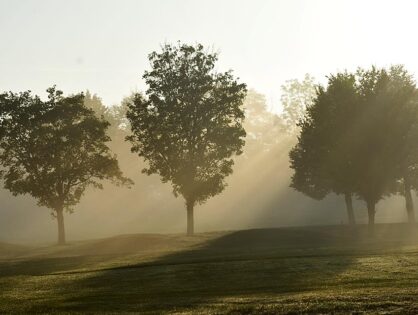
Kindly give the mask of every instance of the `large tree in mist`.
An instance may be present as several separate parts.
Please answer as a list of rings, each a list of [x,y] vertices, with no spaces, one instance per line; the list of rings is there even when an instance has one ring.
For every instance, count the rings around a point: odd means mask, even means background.
[[[9,190],[15,195],[28,194],[32,196],[38,201],[38,205],[51,209],[53,216],[57,218],[58,226],[58,244],[65,244],[64,211],[72,212],[74,207],[79,201],[88,186],[102,188],[101,180],[107,179],[117,184],[131,184],[130,180],[122,176],[116,157],[112,155],[106,143],[111,140],[106,133],[109,123],[96,117],[93,111],[84,106],[83,101],[84,95],[80,94],[64,97],[61,92],[50,87],[47,101],[43,101],[37,96],[32,96],[30,92],[16,93],[11,92],[0,95],[0,162],[2,166],[4,181],[4,187]]]
[[[351,203],[351,194],[355,195],[366,202],[370,227],[374,225],[377,202],[387,196],[400,192],[405,196],[407,210],[410,223],[414,221],[414,213],[412,201],[411,189],[416,188],[418,163],[418,110],[417,93],[413,79],[402,66],[394,66],[389,69],[380,69],[373,67],[367,70],[359,69],[356,74],[339,74],[330,77],[327,88],[319,88],[318,93],[313,106],[309,108],[305,117],[300,124],[302,129],[298,144],[290,153],[292,166],[295,170],[291,185],[298,190],[318,199],[322,198],[330,191],[345,194],[348,210]]]
[[[402,113],[403,101],[396,96],[398,87],[393,84],[392,75],[392,70],[380,69],[373,66],[370,70],[359,69],[357,73],[359,101],[361,110],[358,116],[358,123],[352,136],[356,141],[355,153],[358,157],[356,166],[360,176],[357,182],[356,193],[360,198],[366,202],[368,212],[369,224],[372,227],[375,221],[376,205],[380,200],[392,194],[396,193],[397,189],[398,171],[398,164],[400,151],[396,142],[403,142],[394,123],[398,114]]]
[[[397,168],[397,177],[400,183],[398,186],[399,192],[404,196],[406,209],[409,223],[415,223],[415,213],[412,195],[412,190],[417,191],[418,187],[418,92],[414,78],[403,66],[395,66],[390,69],[389,75],[391,79],[390,92],[390,97],[396,105],[393,109],[391,115],[392,118],[390,127],[392,136],[390,139],[392,142],[391,146],[393,149],[392,151],[395,156],[395,164]]]
[[[355,225],[355,218],[352,203],[352,196],[355,191],[358,177],[356,173],[353,148],[352,134],[356,125],[358,101],[354,75],[346,73],[339,73],[328,78],[328,84],[326,88],[319,86],[312,105],[307,108],[304,118],[299,123],[301,130],[297,143],[290,153],[291,168],[295,170],[291,180],[291,187],[315,199],[322,199],[330,192],[344,195],[349,225]]]
[[[415,221],[411,190],[417,187],[418,178],[417,174],[418,164],[418,101],[415,83],[411,75],[401,66],[393,66],[387,70],[373,68],[369,70],[358,70],[359,82],[359,91],[363,114],[363,125],[360,129],[364,138],[363,146],[358,150],[358,154],[363,154],[361,173],[368,180],[360,182],[358,193],[368,204],[370,219],[375,213],[374,205],[382,196],[399,192],[404,196],[409,223]]]
[[[218,57],[216,53],[207,52],[201,44],[193,45],[180,44],[175,45],[165,44],[160,53],[154,52],[149,55],[152,70],[145,72],[143,77],[148,85],[146,96],[137,94],[130,103],[127,115],[133,134],[127,138],[132,142],[132,150],[148,162],[148,167],[142,171],[148,175],[159,174],[163,182],[171,182],[175,196],[181,195],[185,200],[187,212],[187,234],[194,234],[193,210],[196,203],[201,203],[221,192],[226,186],[225,177],[232,173],[233,155],[241,154],[244,143],[245,132],[242,126],[244,115],[242,104],[246,94],[246,85],[238,83],[230,71],[222,73],[215,72],[215,65]]]

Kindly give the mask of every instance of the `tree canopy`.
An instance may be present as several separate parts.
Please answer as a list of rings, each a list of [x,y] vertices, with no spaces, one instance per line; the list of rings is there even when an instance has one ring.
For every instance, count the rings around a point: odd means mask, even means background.
[[[281,97],[281,104],[283,108],[283,112],[281,116],[283,120],[286,132],[293,135],[297,134],[299,130],[298,126],[298,122],[304,117],[306,109],[311,106],[316,93],[314,79],[311,75],[305,74],[303,80],[292,79],[285,82],[281,87],[282,94]]]

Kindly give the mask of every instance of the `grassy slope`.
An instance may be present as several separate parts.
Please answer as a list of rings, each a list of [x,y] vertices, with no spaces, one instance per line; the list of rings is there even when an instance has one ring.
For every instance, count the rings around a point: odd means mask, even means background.
[[[0,243],[0,313],[16,312],[21,313],[47,312],[114,313],[126,312],[157,313],[164,311],[184,313],[251,313],[334,312],[341,313],[357,311],[368,312],[418,313],[418,234],[416,228],[411,229],[404,225],[377,225],[374,237],[369,237],[365,226],[358,227],[354,230],[341,226],[270,229],[217,233],[203,233],[191,238],[179,235],[127,235],[107,239],[74,243],[62,247],[24,248]]]

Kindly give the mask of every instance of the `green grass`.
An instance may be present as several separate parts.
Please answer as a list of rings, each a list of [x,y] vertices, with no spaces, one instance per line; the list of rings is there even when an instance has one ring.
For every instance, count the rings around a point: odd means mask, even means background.
[[[127,235],[106,239],[72,243],[65,246],[29,247],[0,244],[0,313],[140,313],[247,314],[305,313],[385,313],[418,314],[418,237],[417,228],[398,224],[377,226],[373,237],[369,235],[364,225],[352,229],[343,226],[267,229],[198,234],[193,237],[178,235]]]

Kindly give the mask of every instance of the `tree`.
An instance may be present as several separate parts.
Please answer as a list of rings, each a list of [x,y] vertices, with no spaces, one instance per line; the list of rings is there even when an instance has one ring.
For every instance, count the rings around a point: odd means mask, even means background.
[[[165,44],[160,53],[154,52],[149,55],[152,71],[146,71],[143,76],[148,86],[145,97],[137,93],[128,107],[127,117],[131,126],[132,135],[126,138],[132,143],[132,150],[149,163],[143,172],[149,175],[158,174],[163,182],[172,182],[174,196],[182,195],[185,200],[187,212],[187,233],[191,236],[194,232],[193,210],[196,203],[204,203],[207,199],[220,193],[226,186],[225,177],[232,173],[233,160],[232,155],[241,155],[244,142],[245,132],[242,126],[244,112],[241,106],[246,94],[246,85],[238,83],[230,71],[222,73],[215,72],[215,64],[218,58],[218,54],[207,52],[201,44],[193,45],[180,44],[176,45]]]
[[[101,98],[95,94],[92,94],[87,90],[84,95],[84,105],[88,108],[94,111],[97,117],[105,119],[109,124],[107,131],[112,139],[117,138],[124,139],[125,135],[124,134],[125,129],[123,125],[126,123],[126,108],[123,101],[121,105],[108,106],[104,105]]]
[[[245,117],[244,127],[246,131],[245,148],[245,156],[254,155],[269,151],[278,143],[281,133],[283,130],[283,122],[279,116],[267,110],[267,108],[265,96],[253,90],[251,88],[248,92],[244,101]]]
[[[84,104],[87,108],[92,109],[99,118],[104,117],[109,123],[112,118],[113,118],[112,115],[109,115],[109,108],[104,105],[101,98],[96,94],[92,94],[88,89],[84,94]]]
[[[304,79],[301,81],[294,79],[286,81],[284,85],[281,86],[282,94],[281,99],[281,103],[283,107],[283,111],[281,116],[285,124],[286,132],[293,135],[297,134],[299,130],[297,125],[299,121],[303,119],[306,109],[311,106],[316,93],[314,81],[314,78],[306,73]]]
[[[390,131],[386,138],[388,150],[388,155],[393,157],[393,162],[396,169],[396,177],[401,185],[397,185],[398,190],[405,198],[405,204],[409,223],[415,223],[415,215],[411,190],[416,189],[418,181],[418,149],[417,145],[418,141],[418,95],[415,82],[412,76],[406,70],[403,66],[397,65],[390,68],[387,72],[389,78],[389,82],[385,94],[385,102],[391,103],[388,109],[389,124],[386,128]]]
[[[108,179],[114,183],[127,185],[132,184],[130,180],[122,176],[116,157],[112,155],[106,143],[111,140],[106,133],[109,123],[103,119],[98,119],[92,111],[83,105],[84,95],[80,94],[64,97],[62,92],[53,88],[48,89],[48,100],[44,102],[37,96],[32,96],[30,91],[16,94],[11,92],[0,95],[0,162],[3,168],[4,182],[4,187],[15,195],[29,194],[37,200],[39,206],[44,206],[51,209],[53,216],[57,218],[58,226],[58,244],[65,244],[64,210],[71,213],[88,186],[102,188],[101,180]]]
[[[293,187],[319,200],[331,191],[345,194],[348,213],[351,203],[351,195],[354,194],[366,202],[370,228],[374,226],[377,201],[400,191],[405,197],[409,221],[414,223],[414,214],[411,191],[418,181],[417,173],[418,165],[418,152],[416,144],[418,140],[418,95],[412,76],[401,66],[394,66],[387,70],[373,67],[367,70],[359,69],[356,74],[338,74],[329,78],[327,89],[320,87],[313,106],[308,108],[306,116],[300,125],[302,129],[298,144],[290,153],[291,162],[295,172],[291,182]]]
[[[357,183],[356,192],[359,197],[366,202],[368,211],[369,225],[372,229],[375,221],[376,205],[378,201],[396,192],[396,182],[398,169],[397,164],[399,153],[397,148],[394,143],[402,140],[397,136],[397,132],[393,128],[394,115],[400,107],[394,95],[396,95],[390,73],[385,69],[380,69],[373,67],[369,70],[359,69],[357,73],[358,81],[358,89],[361,112],[358,116],[358,123],[356,127],[356,132],[351,136],[358,140],[356,144],[357,165],[358,171],[361,177]]]
[[[356,124],[358,108],[358,101],[355,76],[346,72],[328,76],[328,84],[326,88],[319,86],[312,105],[307,108],[305,116],[298,124],[301,129],[297,145],[289,152],[291,167],[295,171],[290,186],[315,199],[322,199],[329,193],[343,194],[345,200],[349,225],[355,225],[355,218],[352,203],[352,196],[355,191],[358,178],[355,166],[355,157],[353,149],[353,143],[351,135]]]

